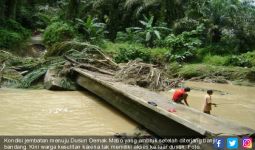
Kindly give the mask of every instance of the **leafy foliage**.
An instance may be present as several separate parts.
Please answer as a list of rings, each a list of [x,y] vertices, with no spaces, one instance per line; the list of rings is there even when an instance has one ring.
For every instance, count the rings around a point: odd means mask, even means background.
[[[229,63],[230,57],[228,56],[210,55],[211,54],[207,55],[206,55],[203,60],[203,62],[207,63],[207,64],[219,66],[224,66],[229,65]]]
[[[18,33],[12,31],[4,30],[0,30],[0,47],[3,48],[8,48],[6,49],[18,47],[19,45],[20,44],[24,41],[23,40],[22,36]]]
[[[30,87],[33,82],[37,80],[41,77],[47,72],[47,68],[40,68],[38,69],[37,69],[31,72],[25,76],[24,77],[21,81],[20,86],[22,88],[26,88]]]
[[[67,23],[60,21],[59,22],[55,22],[48,26],[45,31],[44,34],[44,42],[49,46],[53,45],[54,43],[66,41],[71,39],[74,38],[75,35],[73,27]]]
[[[21,46],[23,42],[27,39],[30,34],[29,30],[28,30],[23,27],[17,22],[13,20],[5,20],[7,21],[1,20],[2,24],[0,24],[0,48],[13,49]]]
[[[95,47],[95,46],[85,42],[79,42],[72,40],[74,41],[68,41],[57,43],[51,46],[45,55],[47,57],[52,57],[61,56],[67,52],[72,49],[79,51],[81,51],[86,48],[89,47]]]
[[[139,58],[140,59],[145,62],[149,62],[151,60],[151,56],[149,52],[143,51],[140,49],[138,49],[134,47],[131,47],[127,48],[120,48],[119,52],[114,58],[114,60],[118,63],[128,62],[130,60],[134,60]]]
[[[134,0],[126,0],[125,2],[125,6],[127,9],[131,9],[135,14],[135,16],[139,16],[143,14],[150,14],[157,17],[160,21],[166,22],[170,24],[171,24],[177,19],[179,19],[183,17],[184,15],[184,7],[187,2],[187,1],[174,0],[168,1],[170,0],[138,0],[140,1]]]
[[[106,25],[104,23],[100,23],[96,21],[99,20],[90,16],[84,21],[80,19],[76,19],[77,22],[76,27],[78,31],[82,36],[84,39],[93,43],[99,42],[100,41],[104,38],[104,34],[108,33],[105,30]]]
[[[171,34],[165,38],[165,39],[162,43],[158,43],[162,46],[170,47],[173,50],[169,51],[168,56],[170,60],[175,60],[180,62],[189,60],[195,56],[196,50],[198,48],[202,45],[202,41],[199,38],[199,36],[204,29],[204,25],[202,24],[199,26],[198,26],[196,30],[191,30],[193,31],[189,32],[186,31],[178,35]]]
[[[235,56],[237,55],[234,55],[230,58],[228,64],[229,62],[229,65],[244,67],[249,67],[249,68],[253,66],[255,66],[255,53],[254,51],[252,52],[248,52],[241,55]]]
[[[162,26],[155,26],[153,25],[154,21],[154,17],[152,16],[149,18],[148,18],[144,16],[144,19],[146,20],[140,20],[139,22],[141,23],[142,27],[143,28],[137,27],[132,27],[133,31],[134,30],[136,31],[133,33],[137,33],[144,37],[144,41],[146,45],[147,46],[152,47],[153,45],[153,41],[157,40],[155,39],[161,40],[162,31],[169,31],[170,29],[166,27]]]
[[[133,28],[126,28],[125,32],[121,32],[121,31],[117,33],[116,41],[118,42],[122,42],[137,43],[141,43],[143,42],[143,38],[140,36],[135,32],[134,32]]]
[[[208,77],[213,76],[214,78],[214,80],[217,76],[221,76],[228,80],[242,80],[247,78],[248,76],[250,81],[254,81],[254,70],[251,68],[234,67],[216,66],[204,64],[187,64],[189,65],[178,66],[178,69],[176,69],[175,74],[177,74],[177,76],[182,77],[186,79],[189,79],[195,77]]]
[[[206,18],[207,26],[206,24],[207,29],[207,33],[209,37],[210,42],[215,42],[219,43],[220,42],[224,45],[228,45],[229,49],[235,53],[246,52],[254,48],[255,44],[252,44],[251,39],[254,39],[255,35],[254,29],[255,17],[254,19],[255,14],[255,10],[254,3],[250,0],[238,1],[240,0],[227,0],[223,1],[219,0],[215,0],[209,1],[204,2],[200,1],[201,7],[197,7],[204,21]]]
[[[199,26],[200,22],[194,19],[186,17],[182,18],[178,20],[177,19],[173,27],[173,32],[176,34],[182,34],[180,33],[187,31],[185,32],[189,32],[196,29],[197,26]]]

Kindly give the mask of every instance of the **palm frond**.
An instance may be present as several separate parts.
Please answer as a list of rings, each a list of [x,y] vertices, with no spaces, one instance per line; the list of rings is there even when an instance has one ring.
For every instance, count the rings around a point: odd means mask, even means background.
[[[21,81],[20,85],[19,87],[23,88],[27,88],[31,86],[33,82],[37,80],[45,74],[48,69],[49,68],[39,68],[41,69],[37,69],[31,72],[25,76],[24,77]]]
[[[126,0],[125,5],[124,4],[125,8],[129,9],[133,6],[142,2],[138,0]]]
[[[94,0],[93,7],[96,8],[101,7],[103,5],[107,4],[107,1],[105,0]]]

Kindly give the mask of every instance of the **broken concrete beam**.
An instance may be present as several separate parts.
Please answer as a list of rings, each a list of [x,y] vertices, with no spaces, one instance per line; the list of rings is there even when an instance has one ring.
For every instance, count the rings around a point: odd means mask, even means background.
[[[44,88],[50,90],[77,90],[77,86],[76,83],[75,83],[66,77],[59,77],[58,75],[59,71],[55,69],[49,69],[46,73],[44,80]]]

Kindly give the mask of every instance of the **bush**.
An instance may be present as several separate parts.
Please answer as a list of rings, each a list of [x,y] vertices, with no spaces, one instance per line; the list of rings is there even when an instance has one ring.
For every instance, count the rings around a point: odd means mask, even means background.
[[[165,26],[167,25],[163,22],[159,23],[158,25],[154,25],[154,16],[152,16],[149,18],[148,18],[144,16],[144,20],[140,20],[139,22],[141,23],[142,27],[132,27],[129,29],[133,30],[133,33],[139,36],[143,39],[142,42],[146,45],[144,46],[150,47],[154,47],[155,45],[155,41],[157,40],[161,40],[163,36],[164,37],[166,36],[164,35],[170,32],[170,29]]]
[[[144,51],[143,51],[140,49],[138,49],[134,47],[129,47],[131,48],[121,48],[120,47],[119,52],[114,58],[114,59],[117,63],[128,62],[130,60],[134,60],[138,58],[144,60],[142,61],[147,62],[151,61],[151,56],[149,50],[148,52]]]
[[[200,23],[196,20],[186,17],[178,20],[177,20],[175,24],[174,25],[173,29],[175,34],[180,34],[185,31],[189,31],[188,32],[193,30],[196,29],[196,28],[199,24]]]
[[[246,60],[250,62],[251,66],[255,67],[255,51],[251,51],[253,52],[248,52],[241,55],[246,59]]]
[[[117,33],[116,41],[118,42],[122,42],[135,43],[142,43],[143,41],[143,39],[139,33],[135,33],[132,29],[133,28],[126,28],[126,32],[121,32],[121,31]]]
[[[178,73],[179,71],[182,67],[182,65],[176,62],[174,62],[170,63],[168,66],[167,64],[167,68],[166,72],[167,70],[167,74],[171,75],[173,78],[178,77]]]
[[[23,39],[21,35],[22,34],[20,34],[16,32],[11,31],[2,29],[1,31],[0,29],[0,48],[4,48],[8,49],[10,48],[14,48],[18,46],[22,43]]]
[[[254,67],[255,65],[255,51],[251,52],[248,52],[241,55],[234,55],[229,59],[228,64],[230,65],[244,67]]]
[[[103,40],[105,35],[105,34],[109,33],[104,29],[106,28],[106,24],[100,22],[99,23],[97,18],[92,18],[94,17],[89,16],[86,20],[76,19],[76,23],[75,27],[78,32],[81,36],[82,39],[88,41],[93,44],[97,44],[102,43]]]
[[[152,62],[158,63],[162,63],[167,61],[166,58],[166,54],[168,53],[169,49],[170,48],[161,48],[155,47],[157,48],[153,48],[147,49],[150,51],[151,55]]]
[[[133,59],[140,58],[147,62],[149,61],[155,63],[162,63],[166,61],[166,57],[165,56],[169,49],[165,48],[149,48],[145,47],[141,44],[137,44],[133,43],[132,44],[128,43],[114,43],[107,41],[109,42],[105,42],[104,46],[102,48],[106,54],[113,56],[115,58],[120,62],[126,62]],[[137,57],[133,56],[134,55],[133,53],[139,53],[138,55],[140,55]],[[120,58],[124,60],[125,61],[120,61]],[[125,54],[125,60],[123,57]],[[126,50],[129,52],[126,52],[124,51]],[[130,53],[132,53],[132,55],[131,57],[131,55]],[[147,56],[144,56],[145,54]],[[134,51],[132,52],[129,51]],[[143,56],[141,56],[142,54]]]
[[[180,76],[186,79],[189,79],[193,77],[196,77],[204,75],[208,75],[209,73],[210,71],[211,73],[212,67],[208,65],[199,65],[193,64],[195,65],[185,65],[182,67],[180,69],[178,73]]]
[[[71,39],[75,37],[74,31],[73,27],[68,24],[64,22],[58,21],[60,22],[55,22],[48,26],[45,31],[44,34],[44,41],[48,46],[52,46],[54,43],[66,41]]]
[[[0,48],[12,49],[20,47],[29,36],[30,34],[29,30],[28,30],[23,27],[17,22],[13,20],[7,20],[5,21],[1,20],[2,24],[0,26]]]
[[[207,63],[208,64],[220,66],[227,65],[229,64],[229,61],[230,57],[228,56],[211,55],[207,55],[203,58],[203,62]]]
[[[48,14],[40,13],[41,12],[37,13],[32,17],[33,22],[32,26],[33,24],[32,28],[35,29],[45,29],[48,25],[49,23],[50,25],[50,16],[46,15]]]
[[[252,66],[249,60],[248,60],[242,55],[239,56],[233,55],[229,60],[228,64],[234,66],[247,67],[251,67]]]
[[[127,49],[130,45],[130,43],[122,43],[118,42],[120,43],[115,43],[108,41],[107,41],[102,45],[101,46],[101,47],[104,51],[106,53],[109,55],[113,56],[112,57],[118,53],[120,48],[127,47]],[[141,46],[136,46],[139,47]],[[132,45],[134,45],[133,43]]]
[[[177,35],[171,34],[165,38],[166,39],[162,42],[160,42],[160,46],[167,47],[171,48],[171,52],[170,50],[167,57],[171,60],[173,61],[184,62],[185,62],[193,60],[195,57],[196,49],[197,49],[202,45],[202,41],[200,40],[199,36],[204,29],[204,25],[202,24],[195,29],[197,30],[193,30],[189,32],[186,32],[186,31],[181,34]]]
[[[30,32],[19,23],[14,20],[10,20],[12,19],[4,21],[3,22],[2,26],[1,24],[0,27],[7,29],[8,30],[9,30],[13,31],[18,32],[23,36],[24,36],[24,37],[29,35]]]
[[[251,81],[254,81],[254,69],[249,68],[235,67],[231,67],[217,66],[201,64],[192,64],[188,65],[184,65],[181,67],[179,67],[178,72],[174,73],[181,77],[184,77],[185,79],[189,79],[193,77],[208,77],[221,76],[228,80],[242,80],[247,79]]]

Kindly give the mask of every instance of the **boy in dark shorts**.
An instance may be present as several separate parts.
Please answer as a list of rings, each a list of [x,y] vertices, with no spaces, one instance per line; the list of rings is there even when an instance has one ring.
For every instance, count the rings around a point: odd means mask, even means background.
[[[212,103],[212,98],[211,97],[213,93],[213,91],[211,90],[207,90],[207,93],[204,100],[203,108],[202,109],[204,113],[209,114],[210,114],[211,108],[212,110],[212,105],[216,106],[214,107],[218,106],[214,103]]]

